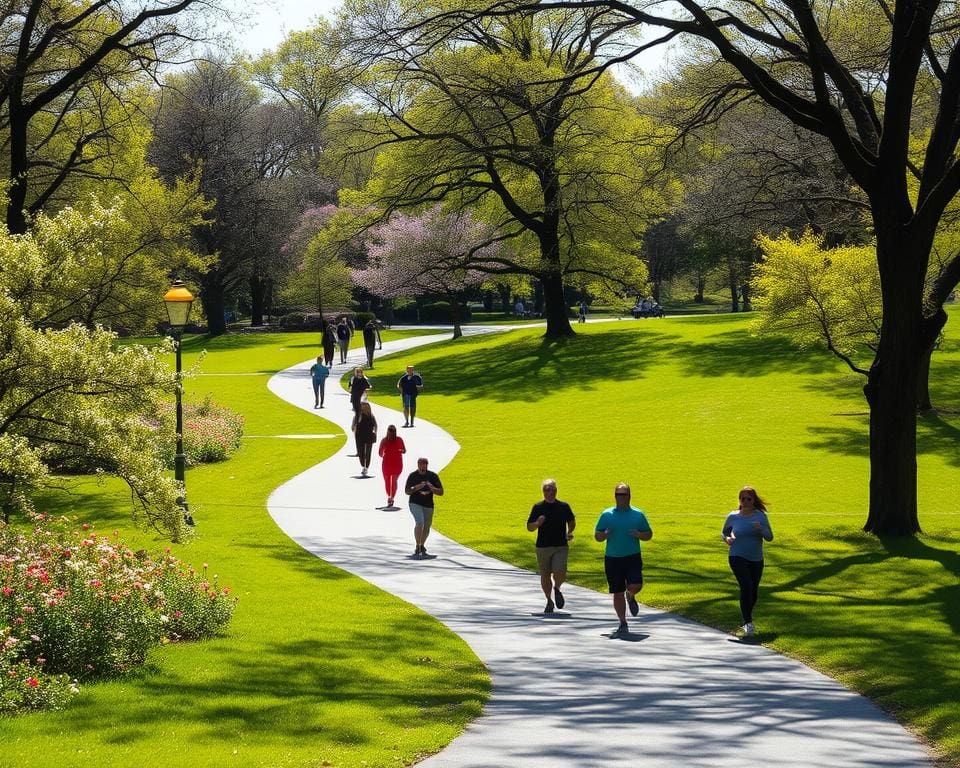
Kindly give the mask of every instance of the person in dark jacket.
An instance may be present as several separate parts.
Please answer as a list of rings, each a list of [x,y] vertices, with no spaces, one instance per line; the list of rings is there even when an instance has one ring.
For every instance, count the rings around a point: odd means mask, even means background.
[[[365,477],[368,475],[369,466],[371,461],[372,449],[377,437],[377,423],[368,402],[363,402],[355,416],[352,425],[352,429],[354,433],[359,461],[361,466],[361,475]]]
[[[327,322],[323,338],[323,362],[328,368],[334,364],[334,359],[337,343],[337,331],[336,326],[331,322]]]
[[[368,368],[373,369],[374,352],[376,348],[377,338],[377,329],[374,321],[370,319],[363,328],[363,338],[367,361]]]

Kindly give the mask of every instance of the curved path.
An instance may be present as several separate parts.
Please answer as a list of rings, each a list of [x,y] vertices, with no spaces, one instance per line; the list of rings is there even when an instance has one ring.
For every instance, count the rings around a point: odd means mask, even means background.
[[[565,589],[566,609],[547,617],[541,614],[543,599],[537,576],[466,548],[434,532],[427,543],[434,560],[412,560],[412,520],[406,509],[380,510],[385,501],[378,459],[371,468],[372,478],[360,478],[351,438],[340,452],[279,487],[268,500],[269,513],[291,538],[320,558],[362,578],[432,614],[465,639],[490,670],[494,689],[482,715],[442,752],[420,763],[431,768],[458,766],[477,768],[584,768],[591,766],[745,767],[763,765],[810,768],[930,766],[929,759],[913,737],[864,698],[803,665],[760,646],[741,644],[731,636],[670,614],[641,607],[640,617],[631,621],[632,636],[626,641],[608,637],[616,623],[608,595],[569,585]],[[336,366],[330,376],[325,410],[313,411],[308,372],[312,360],[274,375],[268,387],[284,400],[333,421],[350,433],[350,400],[335,382],[350,365]],[[408,445],[406,472],[414,468],[417,455],[429,456],[431,469],[442,471],[460,448],[448,434],[419,417],[415,429],[399,430]],[[447,334],[386,342],[381,355],[448,338]],[[373,405],[382,432],[389,423],[402,424],[402,414]],[[593,519],[583,510],[578,534],[590,535]],[[438,500],[437,518],[453,513],[444,497]],[[525,510],[518,510],[518,537],[525,534]],[[402,358],[385,364],[402,375]],[[350,362],[361,363],[362,353],[352,352]],[[430,413],[427,393],[420,410]]]

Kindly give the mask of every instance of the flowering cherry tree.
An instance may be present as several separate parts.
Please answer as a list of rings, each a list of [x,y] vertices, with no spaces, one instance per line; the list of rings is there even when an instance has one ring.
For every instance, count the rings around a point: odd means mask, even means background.
[[[446,214],[436,206],[419,215],[396,214],[386,223],[370,231],[367,236],[369,262],[366,268],[353,271],[352,276],[355,283],[376,295],[386,298],[440,294],[449,300],[454,328],[453,339],[461,336],[461,312],[465,291],[478,286],[487,279],[490,266],[486,261],[496,259],[500,245],[491,242],[491,233],[487,226],[473,218],[469,213]]]

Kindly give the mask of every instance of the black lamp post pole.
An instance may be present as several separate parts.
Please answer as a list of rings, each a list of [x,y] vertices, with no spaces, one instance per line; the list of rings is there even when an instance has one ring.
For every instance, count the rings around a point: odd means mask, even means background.
[[[182,385],[182,375],[181,344],[183,328],[175,329],[174,341],[176,352],[176,443],[175,466],[175,478],[181,485],[181,495],[177,500],[182,508],[185,521],[188,525],[193,526],[194,522],[186,500],[185,483],[185,455],[183,449]]]

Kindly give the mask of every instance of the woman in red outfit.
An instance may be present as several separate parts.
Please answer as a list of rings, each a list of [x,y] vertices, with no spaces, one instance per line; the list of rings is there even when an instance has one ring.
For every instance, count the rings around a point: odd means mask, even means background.
[[[390,425],[387,429],[387,433],[380,443],[379,448],[379,455],[382,459],[382,473],[388,498],[387,505],[392,507],[397,490],[399,476],[402,472],[403,466],[403,455],[406,451],[403,439],[397,436],[396,425]]]

